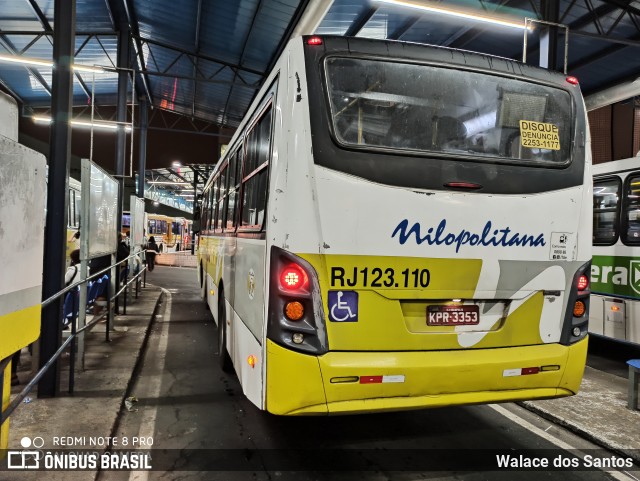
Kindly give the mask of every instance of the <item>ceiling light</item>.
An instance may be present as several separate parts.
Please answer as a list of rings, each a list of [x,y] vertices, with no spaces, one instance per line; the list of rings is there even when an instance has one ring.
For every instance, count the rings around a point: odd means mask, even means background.
[[[399,0],[374,0],[380,3],[384,3],[392,5],[406,7],[434,13],[439,13],[477,21],[486,22],[502,26],[524,30],[525,29],[531,29],[530,25],[525,27],[524,18],[522,23],[519,23],[502,20],[496,18],[466,13],[456,10],[416,3]]]
[[[172,162],[172,167],[177,168],[181,167],[182,166],[181,162],[176,160]]]
[[[19,56],[7,55],[0,55],[0,62],[4,62],[15,63],[25,65],[30,65],[42,67],[52,68],[54,64],[52,61],[31,58]],[[105,68],[80,64],[72,64],[72,68],[77,71],[85,72],[102,73],[106,72]]]
[[[70,123],[72,126],[83,127],[92,127],[98,129],[117,130],[119,123],[115,122],[111,122],[95,120],[92,124],[90,121],[85,121],[72,119]],[[32,118],[35,122],[46,123],[51,124],[51,117],[45,116],[33,116]],[[125,132],[131,132],[131,125],[125,125],[124,128]]]
[[[151,184],[164,185],[170,185],[189,186],[190,189],[191,188],[190,184],[184,182],[178,181],[150,181],[147,183]]]

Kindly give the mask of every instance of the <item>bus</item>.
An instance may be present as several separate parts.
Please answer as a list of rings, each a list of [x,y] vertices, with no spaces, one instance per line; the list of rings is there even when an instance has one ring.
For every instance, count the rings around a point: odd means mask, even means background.
[[[445,48],[373,39],[307,36],[291,40],[262,87],[204,187],[199,243],[198,273],[202,296],[209,306],[217,326],[221,369],[236,372],[246,397],[259,408],[278,415],[312,415],[395,410],[569,396],[578,392],[585,364],[587,348],[592,193],[590,139],[583,98],[575,78],[505,59]]]
[[[593,256],[591,272],[591,282],[592,286],[590,332],[616,340],[639,344],[640,340],[640,156],[637,157],[598,164],[593,166]]]
[[[177,250],[184,250],[188,247],[190,248],[192,230],[192,222],[183,217],[173,217],[157,214],[147,214],[147,236],[154,236],[155,240],[158,245],[161,252],[170,248]]]
[[[67,205],[68,209],[67,218],[67,233],[66,256],[66,267],[68,268],[70,264],[70,254],[73,250],[80,249],[79,233],[81,216],[81,182],[71,177],[69,177],[68,195],[69,199]]]

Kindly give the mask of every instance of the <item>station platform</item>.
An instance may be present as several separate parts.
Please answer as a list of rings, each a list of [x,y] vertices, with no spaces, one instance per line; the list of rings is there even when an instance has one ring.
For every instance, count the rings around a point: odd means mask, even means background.
[[[65,449],[60,444],[54,445],[55,437],[117,436],[119,429],[119,415],[137,407],[131,387],[141,363],[151,331],[160,323],[169,321],[161,318],[162,306],[171,286],[149,285],[141,291],[140,298],[129,305],[127,316],[117,316],[110,343],[105,343],[104,324],[97,325],[87,336],[87,351],[84,370],[77,373],[74,395],[66,393],[68,368],[63,357],[61,373],[61,394],[57,398],[39,399],[36,392],[31,393],[27,402],[18,407],[11,419],[9,449],[20,449],[22,438],[42,438],[44,444],[41,449]],[[627,381],[621,366],[615,374],[588,365],[585,371],[581,392],[575,396],[560,399],[525,402],[520,404],[535,413],[574,432],[600,446],[631,457],[640,463],[640,412],[627,409]],[[96,480],[96,472],[81,472],[47,472],[47,480]],[[29,374],[25,365],[29,358],[23,354],[24,359],[18,373],[22,384],[11,389],[15,395],[26,382]],[[20,479],[38,479],[39,472],[20,472]],[[181,268],[158,266],[154,273]],[[162,448],[162,441],[157,439],[154,447]],[[0,480],[9,473],[0,471]]]

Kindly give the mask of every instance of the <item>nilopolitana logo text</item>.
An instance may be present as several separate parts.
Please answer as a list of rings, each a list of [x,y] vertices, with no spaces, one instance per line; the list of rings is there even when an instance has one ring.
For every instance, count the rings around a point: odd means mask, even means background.
[[[525,247],[537,247],[547,245],[543,234],[522,234],[518,232],[513,232],[510,227],[495,229],[491,221],[487,221],[481,233],[472,232],[463,229],[459,232],[447,232],[447,219],[442,219],[436,228],[429,226],[423,236],[424,228],[417,221],[410,229],[408,219],[404,219],[397,225],[390,238],[398,237],[399,244],[403,245],[410,239],[413,233],[415,242],[419,245],[425,243],[429,245],[455,245],[456,254],[463,245],[491,247],[510,247],[514,246]]]

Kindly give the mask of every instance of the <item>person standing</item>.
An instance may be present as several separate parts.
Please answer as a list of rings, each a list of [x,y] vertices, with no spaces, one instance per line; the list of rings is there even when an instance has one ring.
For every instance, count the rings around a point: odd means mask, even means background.
[[[66,287],[81,279],[78,275],[80,264],[80,253],[79,249],[75,249],[70,253],[69,257],[71,262],[65,274],[65,287]]]
[[[148,269],[150,272],[154,270],[155,264],[155,259],[156,255],[159,255],[159,248],[155,241],[154,236],[150,236],[146,251],[146,258]]]

